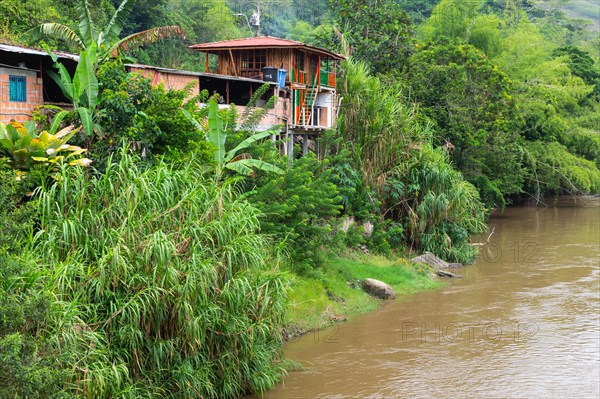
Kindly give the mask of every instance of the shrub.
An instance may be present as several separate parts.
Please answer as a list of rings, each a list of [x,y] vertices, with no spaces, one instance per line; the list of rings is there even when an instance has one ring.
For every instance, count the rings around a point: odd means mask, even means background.
[[[397,206],[387,216],[393,219],[402,220],[405,229],[397,229],[397,233],[404,233],[406,240],[411,247],[419,251],[430,251],[443,258],[454,262],[471,263],[474,259],[478,251],[468,244],[469,236],[483,232],[486,210],[475,187],[463,179],[462,175],[451,166],[446,153],[443,149],[435,149],[425,143],[418,151],[413,151],[411,161],[398,165],[392,172],[395,178],[389,181],[403,180],[404,184],[392,187],[386,194],[396,200]]]
[[[0,311],[0,398],[34,398],[45,399],[74,397],[63,392],[63,387],[69,376],[69,370],[63,366],[69,354],[69,343],[64,343],[60,349],[56,341],[49,338],[55,330],[60,319],[52,316],[60,314],[52,309],[56,303],[55,298],[47,285],[47,280],[43,279],[44,272],[31,261],[22,261],[4,253],[0,253]]]
[[[7,159],[0,157],[0,203],[2,203],[0,210],[0,253],[6,251],[17,252],[21,241],[25,239],[33,227],[35,220],[35,210],[28,198],[27,194],[30,187],[31,175],[24,176],[10,168]]]
[[[105,157],[116,149],[124,140],[135,145],[143,155],[160,154],[167,152],[169,148],[177,150],[187,150],[190,141],[195,142],[205,139],[184,115],[183,110],[197,112],[194,99],[188,99],[190,92],[183,90],[166,90],[162,84],[155,88],[150,80],[134,73],[127,73],[120,61],[112,61],[103,64],[99,69],[98,74],[100,93],[98,98],[100,113],[99,123],[102,134],[98,141],[92,144],[94,154],[99,157]],[[206,101],[207,93],[203,93],[202,99]]]
[[[330,173],[325,164],[318,161],[314,155],[309,154],[293,162],[283,175],[268,174],[257,181],[257,185],[250,199],[265,215],[261,222],[262,229],[265,233],[273,235],[277,240],[287,242],[292,263],[298,266],[304,263],[304,268],[318,265],[320,249],[328,243],[332,232],[331,223],[333,217],[339,215],[341,208],[341,198],[338,193],[337,187],[330,180]]]

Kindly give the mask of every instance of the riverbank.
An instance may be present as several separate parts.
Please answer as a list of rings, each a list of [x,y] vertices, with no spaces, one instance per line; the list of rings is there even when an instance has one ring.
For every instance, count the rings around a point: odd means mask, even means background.
[[[344,256],[328,258],[321,267],[310,276],[293,276],[288,295],[287,321],[283,333],[288,340],[311,331],[325,328],[333,323],[352,319],[354,316],[374,310],[380,307],[385,301],[372,297],[362,290],[360,282],[368,277],[380,280],[392,286],[399,297],[421,291],[441,287],[444,283],[439,279],[431,276],[431,270],[423,265],[415,265],[403,258],[389,259],[381,256],[350,253]]]

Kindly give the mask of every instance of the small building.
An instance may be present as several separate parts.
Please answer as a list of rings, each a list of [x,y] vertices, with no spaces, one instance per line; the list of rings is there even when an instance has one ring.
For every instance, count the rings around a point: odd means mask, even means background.
[[[217,75],[272,81],[278,82],[278,101],[283,102],[284,118],[281,122],[285,125],[283,133],[289,137],[288,155],[292,156],[294,136],[300,135],[304,154],[308,149],[308,141],[319,135],[322,131],[334,127],[340,105],[336,90],[336,75],[338,62],[345,57],[333,52],[296,41],[267,36],[254,37],[191,45],[191,49],[205,53],[205,70],[206,74],[211,73],[209,55],[217,55]]]
[[[292,157],[294,143],[302,144],[303,154],[309,150],[309,142],[319,136],[324,130],[334,127],[338,112],[340,100],[336,92],[336,75],[338,62],[345,58],[330,51],[296,41],[266,36],[200,44],[189,46],[194,50],[206,53],[205,72],[192,72],[139,64],[125,64],[127,71],[139,74],[151,80],[154,85],[164,84],[166,89],[178,89],[191,88],[190,96],[198,95],[204,89],[210,94],[218,94],[222,101],[221,107],[236,105],[239,115],[244,114],[245,108],[254,93],[266,83],[271,86],[256,105],[264,104],[272,96],[276,97],[275,105],[258,124],[257,130],[262,131],[278,127],[282,127],[273,138],[288,138],[287,145],[282,146],[282,151]],[[47,72],[54,69],[52,58],[43,50],[0,44],[0,121],[7,123],[13,119],[21,122],[31,119],[36,108],[48,104],[57,105],[67,109],[73,106]],[[70,73],[74,74],[79,57],[73,53],[54,52]],[[209,55],[216,56],[217,66],[216,71],[209,68]]]
[[[239,115],[243,114],[250,99],[255,91],[265,84],[269,84],[271,86],[264,95],[262,99],[258,99],[258,105],[264,104],[272,96],[277,94],[277,84],[273,82],[266,82],[262,80],[190,71],[179,70],[139,64],[124,64],[128,72],[138,74],[150,80],[153,85],[163,84],[166,89],[190,90],[190,97],[196,96],[205,89],[210,95],[218,94],[221,99],[220,108],[235,106]],[[256,131],[265,131],[279,125],[284,125],[285,114],[282,108],[283,102],[278,100],[273,108],[256,126]]]
[[[45,51],[4,44],[0,44],[0,122],[7,123],[12,119],[22,122],[30,120],[36,108],[45,104],[52,104],[64,106],[71,105],[58,86],[50,77],[46,71],[54,69],[52,59]],[[60,60],[71,73],[75,70],[78,58],[76,55],[66,53],[56,52]]]

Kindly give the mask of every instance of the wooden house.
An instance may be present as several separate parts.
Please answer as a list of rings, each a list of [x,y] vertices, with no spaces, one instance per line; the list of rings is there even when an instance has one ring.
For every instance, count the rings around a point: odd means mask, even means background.
[[[190,46],[193,50],[205,53],[205,73],[243,78],[273,81],[278,81],[278,101],[283,103],[284,114],[281,122],[284,126],[283,133],[290,138],[288,151],[293,149],[294,135],[301,137],[304,153],[308,148],[308,141],[319,135],[322,131],[333,127],[338,113],[339,101],[336,91],[336,75],[338,62],[345,57],[333,52],[296,41],[267,36],[255,37],[198,44]],[[216,70],[211,70],[209,57],[210,53],[217,56]],[[278,75],[275,79],[270,75],[274,73]]]

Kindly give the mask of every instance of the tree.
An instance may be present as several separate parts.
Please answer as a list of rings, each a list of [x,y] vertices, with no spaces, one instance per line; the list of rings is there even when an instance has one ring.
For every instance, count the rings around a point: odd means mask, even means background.
[[[86,135],[91,136],[95,128],[94,121],[99,89],[98,81],[95,72],[95,64],[97,59],[96,44],[92,43],[89,47],[80,52],[79,59],[74,76],[71,76],[64,65],[59,62],[57,56],[49,51],[49,53],[53,60],[55,68],[58,70],[58,74],[53,71],[47,71],[49,75],[59,86],[64,94],[73,104],[74,110],[78,115]],[[61,120],[69,111],[61,110],[56,116],[56,120]]]
[[[132,34],[139,31],[150,29],[155,26],[165,25],[165,21],[168,17],[171,0],[135,0],[136,8],[136,12],[129,14],[126,18],[126,22],[123,27],[123,33],[126,35]],[[117,9],[122,0],[110,0],[114,8]]]
[[[342,110],[338,123],[338,129],[345,142],[352,143],[350,149],[366,184],[378,191],[383,187],[388,173],[394,165],[406,159],[408,148],[422,140],[430,134],[430,125],[418,123],[416,108],[403,97],[401,87],[397,84],[387,84],[378,77],[369,75],[367,64],[350,59],[343,62],[342,67],[343,72],[340,93],[344,99]]]
[[[456,0],[442,0],[433,10],[431,16],[422,27],[422,31],[427,39],[433,41],[438,41],[443,38],[453,40],[451,41],[460,40],[466,41],[468,37],[469,29],[481,5],[481,0],[472,1]]]
[[[9,0],[4,0],[0,2],[0,36],[2,42],[11,41],[20,41],[17,39],[32,27],[30,26],[43,23],[45,21],[52,20],[56,21],[61,19],[62,15],[57,8],[56,2],[52,0],[37,0],[33,1]]]
[[[72,101],[75,109],[81,121],[85,134],[91,137],[97,127],[94,122],[97,117],[96,112],[99,89],[96,73],[100,64],[109,58],[117,56],[120,51],[124,51],[133,47],[165,38],[175,34],[183,35],[182,30],[177,26],[168,26],[151,29],[133,34],[123,38],[119,36],[123,28],[124,21],[133,8],[134,1],[124,0],[117,9],[104,29],[100,29],[96,23],[88,0],[79,0],[77,7],[79,14],[79,20],[78,33],[67,26],[59,23],[45,23],[32,31],[37,35],[53,37],[70,41],[78,46],[80,50],[79,60],[75,74],[72,78],[64,65],[58,62],[56,56],[49,52],[59,73],[49,72],[50,76],[55,80],[67,98]]]
[[[600,100],[600,67],[594,63],[594,61],[587,52],[575,46],[564,46],[554,50],[552,54],[557,57],[562,57],[566,56],[566,61],[573,75],[580,77],[588,85],[594,85],[594,90],[591,95],[597,100]]]
[[[412,57],[409,77],[413,95],[423,106],[421,111],[437,123],[437,144],[446,146],[451,151],[453,163],[464,173],[468,180],[475,184],[484,182],[476,177],[483,175],[487,176],[492,185],[488,187],[477,186],[480,191],[499,191],[504,195],[519,193],[524,179],[521,163],[521,152],[518,145],[520,120],[513,95],[514,85],[507,75],[500,70],[482,53],[471,45],[449,45],[427,46]],[[502,206],[501,200],[495,205]]]
[[[224,0],[213,0],[209,1],[197,0],[170,0],[168,6],[168,14],[161,20],[161,24],[176,25],[181,27],[187,39],[185,41],[178,37],[168,39],[138,49],[133,55],[142,62],[165,67],[195,71],[204,71],[204,59],[199,52],[190,52],[187,46],[191,44],[239,38],[249,34],[245,18],[244,25],[236,26],[235,15]]]
[[[44,23],[33,31],[38,36],[47,36],[65,40],[74,44],[81,50],[85,50],[94,45],[98,54],[94,64],[94,71],[100,62],[104,61],[111,57],[117,56],[120,51],[126,51],[132,48],[176,35],[184,36],[183,32],[179,26],[166,26],[154,28],[131,34],[123,38],[119,38],[126,19],[133,9],[135,0],[123,0],[104,29],[98,27],[92,13],[88,0],[79,0],[77,7],[79,14],[78,33],[62,23]]]
[[[337,25],[343,32],[352,50],[352,56],[358,60],[368,62],[371,66],[373,71],[377,73],[385,73],[395,70],[402,70],[406,65],[406,61],[413,50],[412,28],[409,16],[401,7],[399,3],[389,0],[332,0]]]

